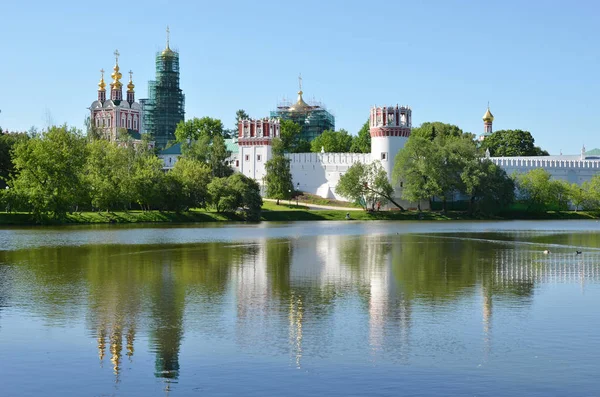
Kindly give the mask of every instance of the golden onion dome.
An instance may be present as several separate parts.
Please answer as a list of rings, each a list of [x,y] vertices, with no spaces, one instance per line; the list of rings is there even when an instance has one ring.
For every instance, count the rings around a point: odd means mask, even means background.
[[[303,92],[301,89],[298,93],[298,98],[297,102],[288,109],[289,111],[294,112],[303,112],[307,111],[311,109],[311,106],[306,103],[303,99],[302,96]]]
[[[494,118],[494,117],[490,111],[489,106],[486,112],[483,117],[483,121],[486,122],[493,122]]]
[[[104,80],[104,71],[105,70],[101,69],[101,79],[99,83],[98,82],[99,91],[105,91],[106,85],[105,81]]]
[[[127,86],[129,92],[133,92],[135,87],[135,86],[132,81],[132,71],[130,71],[129,74],[130,74],[130,78],[129,82]]]
[[[113,79],[111,86],[114,89],[120,89],[122,86],[122,82],[121,84],[120,80],[122,77],[122,75],[119,70],[121,70],[120,69],[117,63],[113,68],[114,72],[110,75]]]

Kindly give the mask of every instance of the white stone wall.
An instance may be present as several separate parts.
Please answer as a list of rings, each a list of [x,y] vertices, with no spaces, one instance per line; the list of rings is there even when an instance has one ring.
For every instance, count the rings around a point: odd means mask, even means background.
[[[286,155],[290,160],[290,167],[294,186],[296,190],[318,195],[325,198],[344,200],[345,199],[335,192],[335,188],[340,178],[348,169],[353,164],[357,162],[367,164],[371,162],[371,154],[347,153],[296,153]]]
[[[263,146],[253,145],[246,146],[244,145],[240,145],[238,154],[239,162],[239,172],[246,176],[254,179],[262,185],[263,183],[263,178],[266,173],[265,168],[265,164],[271,157],[271,145],[261,145]]]
[[[549,172],[554,179],[568,181],[566,182],[581,184],[589,180],[596,174],[600,172],[600,160],[573,159],[574,156],[564,156],[566,158],[561,158],[562,156],[549,156],[547,157],[493,157],[489,159],[502,168],[510,175],[517,173],[526,173],[534,169],[542,168]]]

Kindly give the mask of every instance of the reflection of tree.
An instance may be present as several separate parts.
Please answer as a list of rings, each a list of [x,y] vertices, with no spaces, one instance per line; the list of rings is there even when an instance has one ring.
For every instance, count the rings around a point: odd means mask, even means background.
[[[152,284],[152,321],[150,333],[152,342],[156,349],[155,376],[168,379],[177,379],[179,374],[179,350],[183,333],[183,316],[185,300],[185,288],[181,284],[172,270],[172,264],[165,260],[161,272]]]

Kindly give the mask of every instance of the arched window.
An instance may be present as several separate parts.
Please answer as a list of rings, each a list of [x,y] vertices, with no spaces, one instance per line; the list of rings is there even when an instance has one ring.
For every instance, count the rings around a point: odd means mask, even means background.
[[[131,116],[129,116],[127,122],[127,128],[130,129],[131,129]]]
[[[134,118],[134,125],[133,129],[137,131],[138,129],[138,120],[136,115]]]

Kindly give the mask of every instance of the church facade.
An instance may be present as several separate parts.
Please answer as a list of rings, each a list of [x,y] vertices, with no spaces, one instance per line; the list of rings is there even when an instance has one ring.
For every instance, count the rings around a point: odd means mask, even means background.
[[[111,76],[113,80],[110,84],[110,98],[106,97],[106,84],[104,80],[104,69],[101,70],[101,78],[98,86],[97,99],[90,105],[90,123],[102,134],[104,138],[112,142],[117,142],[119,131],[126,130],[134,139],[138,138],[141,130],[142,108],[139,103],[135,101],[135,86],[132,80],[132,71],[129,72],[130,77],[127,89],[125,101],[123,98],[123,83],[121,82],[122,74],[118,63],[119,59],[119,52],[115,50],[115,64]]]

